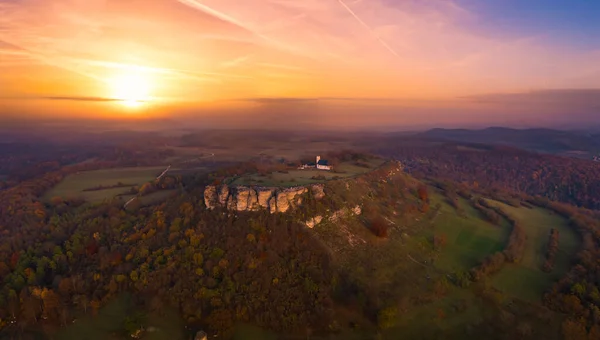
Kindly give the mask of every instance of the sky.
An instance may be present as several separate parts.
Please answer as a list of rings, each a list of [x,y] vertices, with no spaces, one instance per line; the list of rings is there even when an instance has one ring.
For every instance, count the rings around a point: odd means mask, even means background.
[[[483,125],[546,126],[587,125],[600,117],[600,19],[600,1],[526,0],[83,0],[0,0],[0,115],[23,117],[141,117],[148,116],[232,119],[244,114],[244,122],[262,124],[272,121],[354,126]]]

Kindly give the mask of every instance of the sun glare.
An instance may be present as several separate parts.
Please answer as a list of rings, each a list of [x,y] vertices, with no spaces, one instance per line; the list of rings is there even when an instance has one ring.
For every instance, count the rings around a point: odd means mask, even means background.
[[[108,82],[112,92],[112,97],[125,106],[133,108],[137,107],[149,101],[150,99],[150,80],[144,73],[134,70],[124,70],[124,72],[116,76]]]

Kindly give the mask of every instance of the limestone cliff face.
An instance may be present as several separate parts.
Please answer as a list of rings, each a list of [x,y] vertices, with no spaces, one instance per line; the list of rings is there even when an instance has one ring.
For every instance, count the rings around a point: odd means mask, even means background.
[[[217,193],[217,188],[214,186],[207,186],[204,191],[204,201],[206,206],[212,209],[214,207],[219,203],[219,196]]]
[[[220,192],[219,190],[219,194],[218,198],[219,204],[224,205],[228,202],[229,192],[229,187],[227,186],[222,186]],[[216,192],[216,187],[215,190]]]
[[[225,207],[229,210],[240,211],[249,211],[253,210],[266,209],[272,213],[281,212],[286,212],[302,204],[303,200],[303,196],[309,192],[309,188],[305,187],[282,188],[247,187],[243,186],[231,187],[224,185],[219,187],[213,186],[206,186],[204,193],[204,198],[205,204],[208,209],[213,209],[219,206]],[[325,196],[324,187],[322,184],[310,185],[310,189],[315,199],[321,199]]]

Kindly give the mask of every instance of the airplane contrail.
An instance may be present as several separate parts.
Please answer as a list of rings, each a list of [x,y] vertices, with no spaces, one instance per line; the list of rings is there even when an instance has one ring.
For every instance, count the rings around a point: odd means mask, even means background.
[[[391,53],[398,57],[399,57],[398,53],[391,47],[367,24],[348,6],[346,4],[343,0],[338,0],[338,1],[346,10],[349,13],[365,28],[377,39],[379,43]]]
[[[273,39],[263,34],[241,21],[225,13],[211,7],[196,0],[175,0],[180,3],[215,17],[219,19],[241,28],[259,38],[270,45],[293,54],[300,55],[312,59],[318,59],[312,55],[298,48]]]
[[[247,25],[236,19],[227,14],[217,10],[207,5],[195,0],[176,0],[179,2],[190,7],[208,14],[213,16],[219,19],[239,27],[247,31],[265,41],[270,43],[274,45],[281,46],[282,44],[274,40],[269,37],[262,34],[251,28]]]

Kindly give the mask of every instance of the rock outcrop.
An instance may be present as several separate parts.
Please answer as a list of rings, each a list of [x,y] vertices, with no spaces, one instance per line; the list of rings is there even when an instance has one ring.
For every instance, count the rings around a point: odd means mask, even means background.
[[[271,201],[275,191],[274,189],[266,188],[260,188],[256,190],[258,198],[258,207],[268,209],[271,205]]]
[[[219,197],[217,193],[217,188],[214,186],[207,186],[204,191],[204,201],[207,208],[212,209],[217,206],[218,202],[219,203]]]
[[[219,190],[219,195],[218,199],[220,204],[223,205],[224,205],[227,203],[229,195],[229,187],[225,185],[226,186],[222,186],[220,192]]]
[[[213,186],[206,186],[204,193],[204,200],[205,204],[208,209],[213,209],[219,206],[235,211],[250,211],[262,209],[266,209],[272,213],[281,212],[286,212],[302,204],[304,197],[310,191],[315,199],[322,199],[325,195],[323,184],[310,185],[310,190],[306,187],[281,188],[249,187],[243,186],[231,187],[224,185],[219,187]]]
[[[325,197],[324,186],[322,185],[315,185],[311,186],[312,193],[315,199],[319,200]]]
[[[323,217],[319,215],[312,218],[305,222],[306,226],[311,229],[322,222],[323,218]]]

